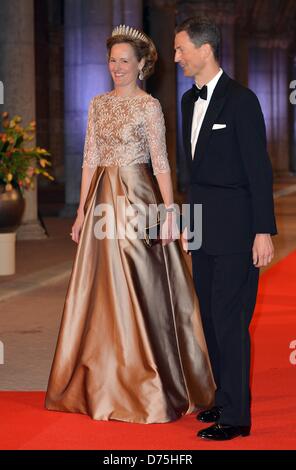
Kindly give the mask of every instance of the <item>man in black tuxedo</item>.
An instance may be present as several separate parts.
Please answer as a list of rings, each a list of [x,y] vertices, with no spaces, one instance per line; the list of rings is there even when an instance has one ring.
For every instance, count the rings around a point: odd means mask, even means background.
[[[175,41],[175,60],[183,69],[185,75],[194,77],[196,84],[182,96],[183,135],[185,155],[189,171],[189,205],[202,204],[202,244],[200,249],[191,251],[194,283],[199,299],[202,319],[215,381],[217,387],[214,406],[209,410],[201,411],[197,417],[200,421],[214,424],[198,433],[199,437],[215,440],[225,440],[248,435],[250,431],[250,349],[249,326],[256,302],[259,268],[268,264],[274,255],[271,235],[276,234],[272,187],[272,170],[266,147],[266,134],[264,120],[258,99],[254,93],[230,78],[220,67],[218,61],[220,38],[219,30],[210,19],[196,17],[187,20],[177,27]],[[189,247],[184,230],[183,245]]]

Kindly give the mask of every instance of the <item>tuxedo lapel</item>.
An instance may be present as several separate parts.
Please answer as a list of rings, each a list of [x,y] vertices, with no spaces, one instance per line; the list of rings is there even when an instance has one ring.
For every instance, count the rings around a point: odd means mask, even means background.
[[[203,121],[199,134],[195,149],[194,162],[199,162],[203,154],[204,154],[207,142],[211,134],[213,125],[216,121],[225,103],[227,96],[227,92],[230,79],[224,71],[216,86],[214,91]]]
[[[190,94],[187,99],[184,111],[183,122],[183,135],[186,154],[186,155],[190,156],[191,161],[192,160],[191,143],[191,131],[193,115],[195,102],[193,93],[190,93]]]
[[[226,97],[222,97],[217,100],[211,100],[202,124],[196,145],[195,150],[194,161],[196,162],[200,160],[200,158],[204,153],[206,145],[212,131],[212,125],[216,122],[217,118],[223,107],[226,99]]]

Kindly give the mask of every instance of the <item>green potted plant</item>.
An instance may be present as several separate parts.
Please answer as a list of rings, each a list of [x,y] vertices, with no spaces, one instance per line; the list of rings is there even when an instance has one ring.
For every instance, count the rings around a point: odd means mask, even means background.
[[[36,132],[36,124],[33,120],[25,127],[21,127],[22,118],[18,115],[9,120],[9,113],[3,112],[0,128],[0,232],[14,231],[20,223],[24,209],[24,200],[23,196],[26,189],[34,188],[34,181],[35,175],[41,175],[53,181],[53,176],[48,173],[47,168],[52,165],[48,159],[50,155],[48,151],[39,147],[30,147],[29,142],[33,140]]]

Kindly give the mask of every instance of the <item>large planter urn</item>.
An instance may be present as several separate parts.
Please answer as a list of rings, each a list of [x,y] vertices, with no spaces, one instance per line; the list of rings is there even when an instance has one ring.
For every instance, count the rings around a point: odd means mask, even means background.
[[[22,217],[24,211],[25,203],[24,199],[19,189],[14,188],[10,191],[5,191],[5,185],[0,184],[0,233],[7,233],[14,232],[20,224]]]

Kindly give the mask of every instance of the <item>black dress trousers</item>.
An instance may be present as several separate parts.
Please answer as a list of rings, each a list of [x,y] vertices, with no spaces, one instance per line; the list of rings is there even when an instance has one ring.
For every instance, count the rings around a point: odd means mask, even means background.
[[[196,291],[199,298],[202,320],[217,389],[215,399],[215,405],[223,407],[222,413],[219,422],[223,424],[236,425],[250,425],[250,344],[249,327],[255,306],[258,286],[259,269],[253,266],[252,252],[221,255],[213,255],[206,253],[202,248],[192,252],[193,274]]]

